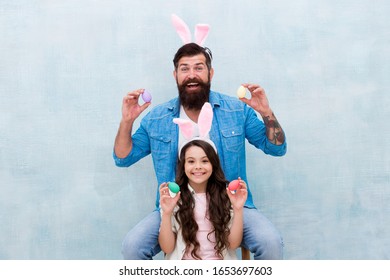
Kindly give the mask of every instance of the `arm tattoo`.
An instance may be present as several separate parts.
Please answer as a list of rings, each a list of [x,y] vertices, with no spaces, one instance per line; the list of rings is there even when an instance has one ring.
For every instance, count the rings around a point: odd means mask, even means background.
[[[273,113],[272,114],[271,116],[262,117],[266,126],[266,131],[267,137],[271,143],[276,144],[274,145],[279,145],[283,144],[285,140],[285,136],[283,130],[280,125]]]

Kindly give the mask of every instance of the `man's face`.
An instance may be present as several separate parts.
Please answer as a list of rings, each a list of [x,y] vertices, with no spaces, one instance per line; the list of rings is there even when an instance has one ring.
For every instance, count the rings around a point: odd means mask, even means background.
[[[206,64],[206,59],[203,54],[193,56],[189,57],[183,57],[179,60],[177,69],[174,72],[174,76],[176,80],[178,88],[180,101],[182,105],[186,108],[191,109],[196,109],[200,110],[204,103],[208,101],[209,94],[210,88],[210,84],[213,74],[213,69],[209,70]]]

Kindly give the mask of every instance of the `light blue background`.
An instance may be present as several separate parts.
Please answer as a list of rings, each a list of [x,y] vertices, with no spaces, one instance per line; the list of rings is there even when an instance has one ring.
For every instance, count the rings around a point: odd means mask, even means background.
[[[258,83],[265,88],[272,108],[286,132],[288,141],[288,154],[282,158],[272,158],[248,146],[248,174],[256,205],[273,221],[285,239],[285,259],[390,259],[390,235],[390,92],[390,2],[386,0],[296,1],[196,1],[24,0],[0,0],[0,185],[0,259],[121,259],[121,241],[129,229],[154,208],[156,182],[150,156],[128,169],[115,168],[111,153],[121,114],[121,98],[131,89],[146,88],[153,94],[153,106],[178,95],[172,73],[172,57],[181,43],[170,22],[170,13],[176,13],[186,21],[192,30],[197,22],[209,23],[212,27],[206,45],[213,50],[215,74],[211,88],[233,96],[241,83],[250,82]]]

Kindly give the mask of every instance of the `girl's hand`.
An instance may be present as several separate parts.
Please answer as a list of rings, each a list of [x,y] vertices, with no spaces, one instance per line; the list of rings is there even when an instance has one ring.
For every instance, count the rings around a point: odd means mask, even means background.
[[[160,192],[159,190],[160,196],[160,206],[163,212],[164,213],[168,214],[172,214],[173,211],[180,197],[180,190],[173,199],[169,193],[168,183],[162,183],[160,186]]]
[[[233,207],[233,209],[242,209],[246,201],[247,197],[247,187],[245,181],[241,180],[240,176],[238,179],[239,181],[239,187],[233,195],[230,191],[231,190],[226,189],[227,193]]]

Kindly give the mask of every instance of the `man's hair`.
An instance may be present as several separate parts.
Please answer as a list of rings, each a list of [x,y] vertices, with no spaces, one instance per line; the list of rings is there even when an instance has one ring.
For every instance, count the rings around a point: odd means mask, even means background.
[[[175,69],[177,69],[179,60],[183,57],[188,56],[193,56],[197,55],[202,54],[205,56],[206,60],[206,64],[209,70],[211,69],[212,54],[210,49],[206,47],[199,46],[198,44],[194,43],[188,43],[179,48],[174,57],[173,61]]]

